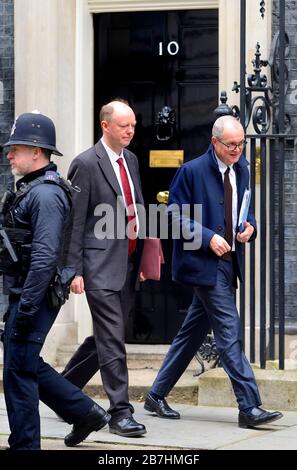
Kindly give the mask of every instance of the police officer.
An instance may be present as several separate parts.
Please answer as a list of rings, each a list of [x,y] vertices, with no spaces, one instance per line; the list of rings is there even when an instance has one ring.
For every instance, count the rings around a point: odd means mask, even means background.
[[[62,250],[64,226],[71,207],[71,187],[58,175],[56,165],[50,161],[51,154],[62,155],[57,149],[54,123],[47,117],[37,112],[21,114],[14,122],[9,140],[2,146],[9,147],[8,157],[13,175],[23,177],[18,180],[16,193],[9,203],[4,215],[4,229],[6,240],[2,244],[0,263],[0,273],[4,274],[5,285],[9,295],[9,308],[5,316],[3,385],[10,428],[9,444],[11,450],[33,450],[40,449],[40,420],[38,408],[40,399],[51,408],[67,422],[73,425],[72,431],[65,438],[65,445],[73,446],[85,439],[91,432],[101,429],[109,420],[110,416],[98,405],[58,373],[39,356],[46,337],[57,316],[61,302],[53,300],[53,292],[48,288],[56,276]]]

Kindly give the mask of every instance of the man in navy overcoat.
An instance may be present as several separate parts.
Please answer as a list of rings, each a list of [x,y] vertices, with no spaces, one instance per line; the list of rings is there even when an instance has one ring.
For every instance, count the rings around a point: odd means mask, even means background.
[[[178,419],[181,415],[169,407],[165,398],[176,383],[203,342],[209,330],[213,330],[221,364],[230,378],[239,408],[239,427],[253,427],[273,421],[282,417],[280,412],[269,412],[259,408],[261,400],[253,372],[243,351],[239,316],[235,305],[234,294],[238,278],[242,280],[241,272],[243,244],[256,238],[256,221],[250,209],[243,225],[241,233],[237,230],[238,217],[245,191],[249,186],[248,162],[242,154],[245,144],[244,130],[238,120],[230,116],[224,116],[217,119],[213,127],[211,144],[205,154],[184,164],[177,172],[170,187],[169,211],[172,208],[173,229],[179,223],[183,235],[174,241],[172,268],[173,278],[177,282],[194,286],[194,297],[186,317],[169,350],[144,405],[146,410],[153,412],[164,418]],[[199,220],[194,217],[194,208],[198,208]]]

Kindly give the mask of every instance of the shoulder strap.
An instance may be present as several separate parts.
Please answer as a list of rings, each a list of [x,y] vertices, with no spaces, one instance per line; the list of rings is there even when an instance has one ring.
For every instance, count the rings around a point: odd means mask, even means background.
[[[60,186],[64,191],[68,199],[70,206],[72,206],[72,198],[71,189],[72,187],[70,183],[60,176],[59,172],[49,171],[45,173],[45,175],[35,179],[25,184],[22,184],[15,194],[15,198],[11,207],[11,210],[14,210],[19,203],[21,199],[28,194],[28,192],[37,186],[44,183],[49,184],[54,184]]]
[[[68,199],[71,208],[72,206],[72,192],[70,192],[74,189],[69,181],[60,176],[61,175],[57,172],[53,171],[47,171],[44,176],[43,179],[43,183],[51,184],[55,184],[61,187],[64,191]]]
[[[14,199],[12,204],[10,208],[10,212],[14,211],[21,199],[23,199],[29,191],[43,182],[41,178],[36,178],[38,179],[33,180],[28,183],[26,183],[22,184],[18,190],[16,191]]]

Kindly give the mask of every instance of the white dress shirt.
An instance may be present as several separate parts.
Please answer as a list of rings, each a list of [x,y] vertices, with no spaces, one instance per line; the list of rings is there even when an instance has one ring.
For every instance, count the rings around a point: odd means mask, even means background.
[[[232,187],[232,216],[233,234],[233,238],[232,251],[235,251],[235,238],[237,230],[237,221],[238,217],[237,213],[238,209],[238,199],[236,179],[236,175],[232,164],[228,167],[230,168],[229,177],[230,183]],[[219,168],[220,171],[222,176],[223,184],[224,182],[224,178],[225,170],[226,172],[228,166],[218,158],[216,154],[215,155]]]
[[[134,185],[125,159],[123,149],[121,150],[120,154],[115,153],[104,141],[102,136],[101,140],[102,144],[104,147],[107,153],[113,168],[121,190],[126,207],[127,207],[127,204],[124,195],[121,178],[120,173],[120,167],[117,161],[119,158],[123,158],[124,166],[126,170],[131,190],[134,207],[135,207],[136,221],[137,232],[138,232],[139,224],[139,220],[136,208],[135,194]]]

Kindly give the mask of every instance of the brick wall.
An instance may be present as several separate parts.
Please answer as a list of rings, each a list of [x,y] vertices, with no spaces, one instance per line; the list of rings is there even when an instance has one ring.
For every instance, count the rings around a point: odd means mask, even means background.
[[[297,329],[297,245],[296,241],[297,227],[297,138],[294,146],[293,142],[287,144],[285,152],[285,160],[284,164],[285,168],[284,180],[285,186],[285,212],[284,216],[285,224],[285,304],[286,328],[286,332],[296,333]],[[291,123],[291,129],[290,133],[297,134],[297,32],[297,0],[288,0],[285,2],[286,8],[286,23],[285,28],[289,38],[289,54],[286,60],[286,64],[288,68],[288,89],[286,94],[285,107],[285,112],[290,115]],[[273,35],[279,28],[279,17],[278,12],[279,4],[279,0],[274,0],[273,5]]]
[[[14,119],[14,32],[13,9],[13,0],[0,0],[0,143],[5,142],[9,136],[12,123]],[[10,169],[6,157],[0,151],[0,197],[1,197],[8,183],[11,179]],[[6,299],[2,293],[2,280],[0,277],[0,320],[6,307]]]

